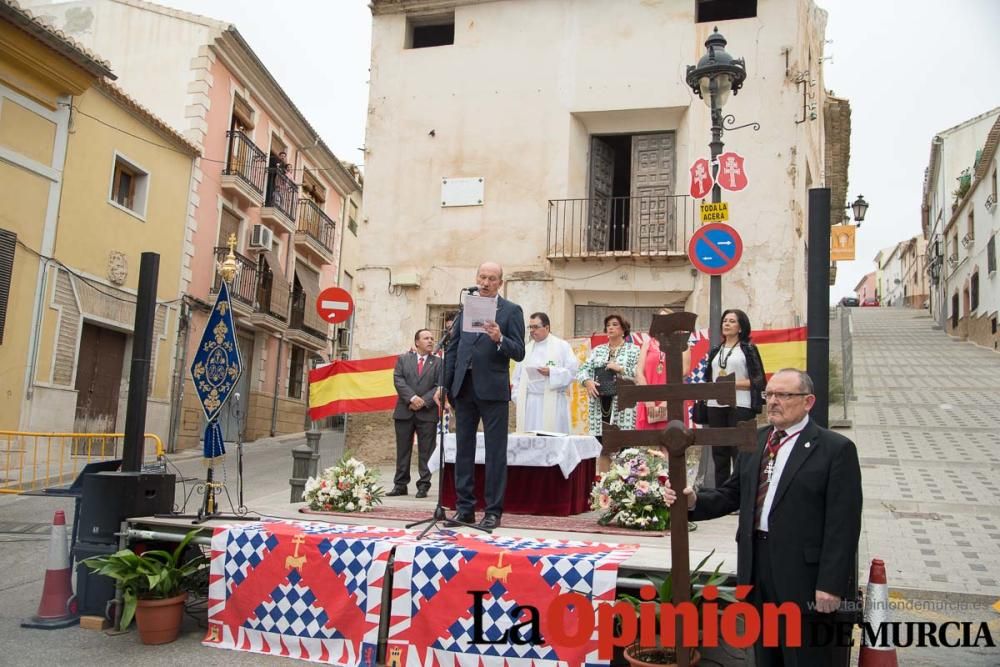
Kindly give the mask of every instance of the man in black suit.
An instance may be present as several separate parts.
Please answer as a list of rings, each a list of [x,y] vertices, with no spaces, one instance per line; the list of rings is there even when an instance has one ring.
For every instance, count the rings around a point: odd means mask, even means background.
[[[418,465],[417,498],[426,498],[431,484],[431,473],[428,467],[428,461],[434,447],[435,427],[438,417],[438,411],[435,397],[439,368],[443,361],[433,354],[434,340],[432,332],[422,328],[414,335],[414,351],[401,355],[397,361],[393,376],[398,398],[393,415],[395,426],[397,457],[393,488],[386,496],[407,495],[410,478],[410,466],[413,438],[416,432],[418,447]]]
[[[456,445],[455,480],[458,508],[452,520],[463,523],[475,523],[474,477],[477,427],[482,419],[485,445],[486,487],[485,514],[479,526],[488,532],[500,526],[506,484],[507,464],[507,442],[510,394],[510,361],[522,361],[525,353],[524,340],[525,327],[522,308],[497,294],[504,280],[502,267],[498,263],[484,262],[477,270],[476,280],[479,296],[496,299],[496,318],[485,323],[485,333],[463,332],[463,314],[459,313],[453,325],[452,340],[445,353],[445,382],[451,403],[456,409]]]
[[[760,639],[754,647],[757,667],[781,665],[817,667],[832,664],[834,649],[810,645],[812,637],[833,641],[832,614],[848,594],[855,568],[862,513],[862,490],[859,460],[854,442],[813,422],[807,414],[815,402],[813,382],[806,373],[796,369],[784,369],[772,375],[765,392],[769,426],[759,430],[757,450],[739,453],[735,473],[719,489],[685,490],[692,520],[712,519],[739,510],[738,545],[738,584],[753,584],[753,597],[757,604],[794,602],[802,612],[802,648],[764,648]],[[668,503],[673,501],[673,492],[668,492]]]

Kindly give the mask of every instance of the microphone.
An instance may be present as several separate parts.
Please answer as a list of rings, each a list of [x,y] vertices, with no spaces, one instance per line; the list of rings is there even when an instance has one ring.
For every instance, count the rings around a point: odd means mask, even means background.
[[[472,286],[470,287],[465,288],[461,291],[468,293],[469,294],[474,294],[478,292],[480,288],[477,286]]]

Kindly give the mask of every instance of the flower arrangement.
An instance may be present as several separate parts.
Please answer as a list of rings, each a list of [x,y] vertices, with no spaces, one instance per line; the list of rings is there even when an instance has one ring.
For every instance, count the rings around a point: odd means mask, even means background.
[[[318,478],[311,477],[306,481],[303,498],[312,510],[328,511],[365,512],[371,511],[375,505],[381,504],[384,491],[378,482],[376,473],[366,467],[364,463],[352,457],[345,457],[335,466],[325,469]]]
[[[644,530],[666,530],[670,524],[669,508],[664,497],[667,487],[667,459],[659,449],[629,448],[620,451],[613,456],[609,471],[599,475],[591,494],[591,509],[604,511],[599,520],[600,525],[615,524],[622,527]]]

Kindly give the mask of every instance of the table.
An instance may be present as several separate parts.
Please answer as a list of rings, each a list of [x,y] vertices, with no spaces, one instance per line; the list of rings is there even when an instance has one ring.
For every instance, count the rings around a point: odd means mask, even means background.
[[[510,513],[555,516],[566,516],[589,511],[589,497],[596,471],[596,458],[601,450],[601,444],[592,436],[539,436],[531,434],[508,434],[508,473],[504,509]],[[443,505],[454,508],[456,499],[454,483],[454,465],[456,446],[455,434],[446,434],[444,439],[445,463],[440,479]],[[483,510],[485,494],[485,448],[483,432],[477,434],[475,478],[476,510]],[[432,471],[438,470],[439,445],[432,454],[429,466]]]

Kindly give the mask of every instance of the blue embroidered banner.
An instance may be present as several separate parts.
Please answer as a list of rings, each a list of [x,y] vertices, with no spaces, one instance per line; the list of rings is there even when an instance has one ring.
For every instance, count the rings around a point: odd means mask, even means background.
[[[222,408],[236,387],[243,370],[236,335],[228,287],[225,281],[221,281],[221,288],[197,351],[192,362],[191,373],[200,402],[210,425],[218,416]]]

